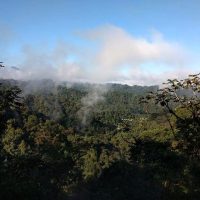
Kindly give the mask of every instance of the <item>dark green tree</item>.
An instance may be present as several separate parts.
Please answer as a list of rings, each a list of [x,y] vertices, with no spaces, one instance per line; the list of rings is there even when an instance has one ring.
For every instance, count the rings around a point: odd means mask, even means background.
[[[140,99],[144,104],[152,100],[157,104],[162,107],[166,114],[168,118],[171,128],[174,133],[174,138],[177,142],[177,147],[181,148],[181,150],[185,152],[190,158],[199,159],[200,157],[200,78],[199,74],[194,75],[189,75],[189,77],[185,79],[181,80],[176,79],[172,80],[169,79],[167,83],[164,83],[168,86],[160,89],[156,92],[151,93],[144,98]],[[172,121],[172,116],[175,120],[175,126],[173,126]]]

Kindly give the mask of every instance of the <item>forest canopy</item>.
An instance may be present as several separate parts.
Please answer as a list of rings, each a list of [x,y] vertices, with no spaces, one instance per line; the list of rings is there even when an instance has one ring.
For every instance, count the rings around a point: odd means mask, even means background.
[[[76,83],[70,85],[66,82],[61,84],[55,84],[52,80],[30,81],[0,80],[0,136],[0,144],[1,148],[0,157],[0,175],[1,199],[61,199],[109,199],[113,200],[130,199],[198,199],[200,194],[200,179],[199,175],[200,163],[200,75],[196,74],[182,80],[169,80],[161,90],[156,86],[132,86],[117,84],[102,84]]]

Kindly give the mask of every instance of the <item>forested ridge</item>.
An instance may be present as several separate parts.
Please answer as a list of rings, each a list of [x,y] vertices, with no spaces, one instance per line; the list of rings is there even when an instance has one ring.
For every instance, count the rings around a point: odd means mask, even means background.
[[[131,86],[118,84],[62,83],[56,83],[50,80],[30,81],[0,80],[0,144],[1,148],[0,157],[0,199],[70,199],[124,200],[134,199],[138,200],[149,199],[184,199],[199,199],[200,193],[200,82],[199,75],[192,75],[182,80],[168,80],[166,86],[161,89],[156,86]]]

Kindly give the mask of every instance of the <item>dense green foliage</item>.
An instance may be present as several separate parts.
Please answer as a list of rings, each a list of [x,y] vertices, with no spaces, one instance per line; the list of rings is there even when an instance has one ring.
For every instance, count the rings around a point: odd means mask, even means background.
[[[158,90],[157,86],[147,87],[112,84],[103,85],[83,84],[74,84],[69,87],[68,83],[57,85],[48,79],[40,82],[21,82],[1,80],[0,89],[0,122],[1,132],[0,145],[1,149],[0,156],[0,199],[81,199],[85,200],[94,199],[104,200],[147,199],[199,199],[200,191],[200,163],[199,159],[200,151],[200,139],[199,135],[200,125],[200,83],[199,76],[195,75],[181,81],[170,79],[166,88]]]

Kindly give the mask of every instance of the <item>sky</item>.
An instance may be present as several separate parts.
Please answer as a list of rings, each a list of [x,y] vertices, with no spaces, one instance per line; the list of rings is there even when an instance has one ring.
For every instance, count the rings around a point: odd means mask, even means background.
[[[200,70],[200,11],[200,0],[169,0],[165,1],[159,0],[27,0],[0,0],[0,61],[4,62],[7,67],[0,72],[0,78],[29,79],[34,79],[49,78],[61,81],[113,82],[132,85],[136,84],[143,85],[148,85],[159,84],[169,78],[181,78],[193,73],[198,73]]]

